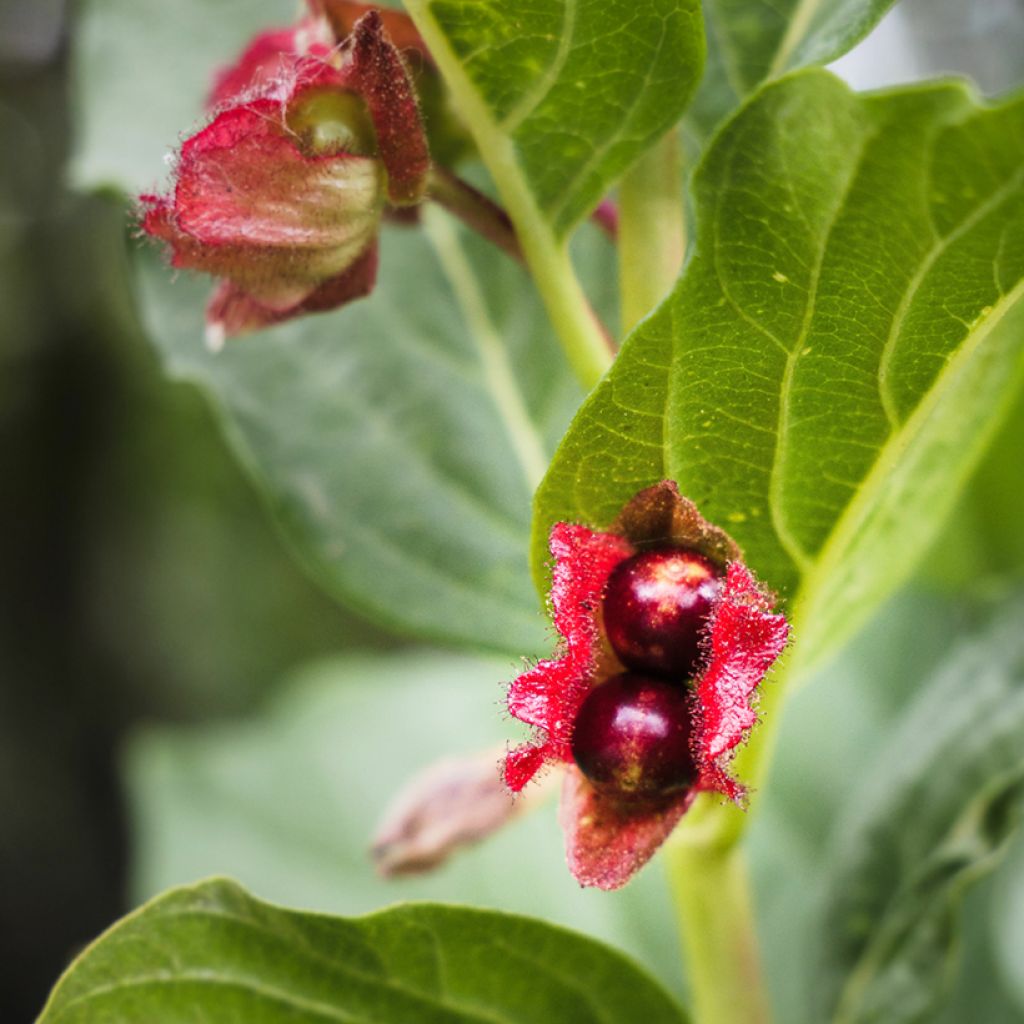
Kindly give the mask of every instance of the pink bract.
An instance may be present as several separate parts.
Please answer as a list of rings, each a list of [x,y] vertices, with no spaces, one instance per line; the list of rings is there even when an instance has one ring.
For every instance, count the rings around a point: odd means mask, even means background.
[[[329,55],[333,41],[322,19],[310,17],[293,26],[269,30],[258,35],[251,41],[233,64],[222,68],[215,73],[214,83],[207,101],[207,107],[214,109],[242,100],[249,93],[266,89],[288,74],[295,56],[315,56],[323,59]]]
[[[641,491],[624,509],[609,532],[561,522],[552,529],[550,543],[554,562],[551,600],[554,622],[562,640],[557,658],[542,661],[517,678],[508,689],[508,709],[514,717],[536,728],[534,739],[507,752],[504,768],[505,784],[517,793],[546,765],[566,765],[560,820],[565,833],[569,868],[580,883],[610,890],[624,885],[661,845],[700,792],[713,790],[741,803],[746,791],[727,771],[731,755],[757,720],[753,705],[758,687],[786,644],[789,630],[784,616],[772,612],[773,601],[741,560],[738,547],[723,531],[704,520],[671,480]],[[705,651],[691,695],[693,754],[698,773],[696,784],[686,791],[647,801],[625,800],[596,790],[573,763],[570,745],[576,714],[589,691],[624,669],[605,638],[600,605],[611,570],[638,550],[668,544],[695,549],[724,570],[726,580],[709,619]]]

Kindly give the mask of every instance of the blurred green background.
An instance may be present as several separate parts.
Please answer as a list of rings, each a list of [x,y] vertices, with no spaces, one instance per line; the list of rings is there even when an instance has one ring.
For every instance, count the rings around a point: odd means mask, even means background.
[[[657,867],[614,897],[577,891],[565,874],[550,806],[432,878],[394,885],[375,879],[364,853],[370,828],[391,792],[417,767],[446,752],[470,752],[505,735],[498,684],[515,666],[415,651],[331,602],[302,574],[271,525],[258,495],[228,452],[205,401],[190,387],[165,381],[137,326],[130,291],[131,216],[118,196],[73,196],[64,183],[75,132],[69,113],[67,58],[74,11],[58,0],[0,0],[0,481],[0,602],[0,1021],[30,1021],[71,954],[133,905],[162,887],[216,872],[232,873],[262,897],[353,914],[409,896],[479,902],[542,915],[596,933],[638,955],[673,989],[682,986],[666,893]],[[869,767],[918,681],[940,662],[954,639],[1018,581],[1024,561],[1023,404],[963,501],[958,528],[943,539],[925,572],[789,710],[772,785],[753,832],[752,854],[768,962],[781,1020],[801,1020],[802,980],[792,961],[802,956],[812,910],[806,882],[824,862],[844,798]],[[947,70],[971,72],[992,92],[1019,81],[1024,52],[1024,6],[1017,0],[909,0],[870,42],[840,63],[855,85],[873,86]],[[967,960],[945,1021],[1024,1021],[1024,847],[967,900]],[[961,524],[984,514],[985,530],[965,531]]]
[[[67,61],[70,12],[57,2],[5,0],[0,4],[0,474],[4,499],[0,505],[0,945],[0,1020],[31,1021],[71,953],[129,908],[130,831],[117,763],[122,738],[140,721],[202,721],[251,710],[268,694],[286,668],[313,656],[386,642],[375,629],[346,615],[301,573],[277,537],[256,494],[226,449],[204,400],[190,387],[168,383],[136,328],[127,285],[130,216],[119,197],[74,196],[64,187],[65,165],[75,130],[68,116]]]

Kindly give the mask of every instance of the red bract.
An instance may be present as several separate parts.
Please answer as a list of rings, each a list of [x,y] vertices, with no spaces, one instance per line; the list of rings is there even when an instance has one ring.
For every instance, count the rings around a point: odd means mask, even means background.
[[[372,11],[358,21],[349,40],[334,52],[312,43],[321,56],[300,55],[281,48],[298,44],[296,34],[272,33],[256,39],[235,67],[220,76],[215,94],[225,103],[209,125],[184,143],[176,166],[174,191],[170,196],[143,195],[143,230],[169,244],[173,266],[205,271],[223,279],[207,310],[208,333],[212,342],[304,313],[334,308],[370,292],[375,281],[377,232],[385,201],[399,206],[418,202],[425,188],[429,156],[412,87],[398,51],[385,36],[379,15]]]
[[[247,93],[271,86],[289,74],[295,57],[304,55],[327,58],[334,42],[326,25],[321,18],[310,17],[293,26],[267,31],[256,36],[234,63],[217,71],[207,104],[209,108],[217,108],[244,98]]]
[[[783,615],[772,613],[772,600],[741,560],[739,549],[723,531],[705,521],[670,480],[640,492],[624,509],[610,530],[601,533],[579,525],[558,523],[551,532],[551,550],[555,560],[551,596],[554,621],[563,641],[557,658],[540,662],[510,684],[507,704],[512,715],[538,730],[533,740],[508,752],[504,769],[506,784],[517,793],[547,764],[566,765],[560,818],[565,834],[570,870],[580,883],[611,890],[622,886],[654,854],[701,791],[716,791],[740,803],[745,789],[728,772],[729,757],[757,719],[752,705],[757,687],[787,643],[788,627]],[[638,552],[675,546],[697,552],[724,572],[724,582],[708,618],[705,644],[688,697],[692,759],[697,779],[690,788],[643,800],[596,789],[573,762],[570,743],[576,718],[587,693],[625,670],[604,634],[602,601],[608,580],[615,567]]]

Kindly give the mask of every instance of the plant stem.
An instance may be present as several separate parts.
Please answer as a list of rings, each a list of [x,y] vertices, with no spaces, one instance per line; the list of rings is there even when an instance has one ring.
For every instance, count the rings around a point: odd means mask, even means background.
[[[571,262],[566,240],[556,236],[550,223],[538,206],[521,169],[513,142],[503,133],[455,54],[425,0],[407,0],[406,7],[451,90],[452,97],[471,131],[515,228],[528,267],[568,360],[583,387],[591,390],[611,364],[614,352],[609,336],[589,305]]]
[[[619,270],[623,332],[627,333],[670,291],[681,269],[685,251],[684,198],[680,147],[676,132],[671,132],[645,153],[623,178],[619,186]]]
[[[748,813],[707,793],[698,798],[666,846],[666,857],[677,910],[677,917],[696,1008],[695,1018],[698,1024],[758,1024],[770,1020],[768,999],[761,977],[754,914],[740,840],[750,821]],[[762,788],[775,745],[791,673],[787,670],[791,662],[783,662],[772,676],[762,694],[758,710],[761,720],[732,764],[732,771],[752,792]]]
[[[475,231],[521,263],[525,262],[523,253],[511,221],[504,210],[482,193],[444,168],[434,165],[430,170],[427,195]]]
[[[567,357],[581,385],[588,391],[593,389],[611,364],[614,357],[614,343],[590,306],[577,278],[566,248],[542,244],[535,246],[526,243],[527,262]]]
[[[734,845],[689,841],[685,835],[676,834],[665,849],[691,988],[694,1020],[699,1024],[767,1024],[771,1016],[762,977],[750,887],[741,850]]]

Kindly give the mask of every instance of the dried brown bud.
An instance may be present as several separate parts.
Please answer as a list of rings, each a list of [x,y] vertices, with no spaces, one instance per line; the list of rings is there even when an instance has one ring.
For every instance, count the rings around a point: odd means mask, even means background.
[[[431,765],[411,780],[398,794],[386,811],[373,839],[371,854],[378,871],[386,877],[427,872],[441,866],[457,849],[480,842],[537,801],[550,787],[535,787],[528,797],[514,798],[503,784],[499,769],[504,746],[466,757],[446,758]]]

